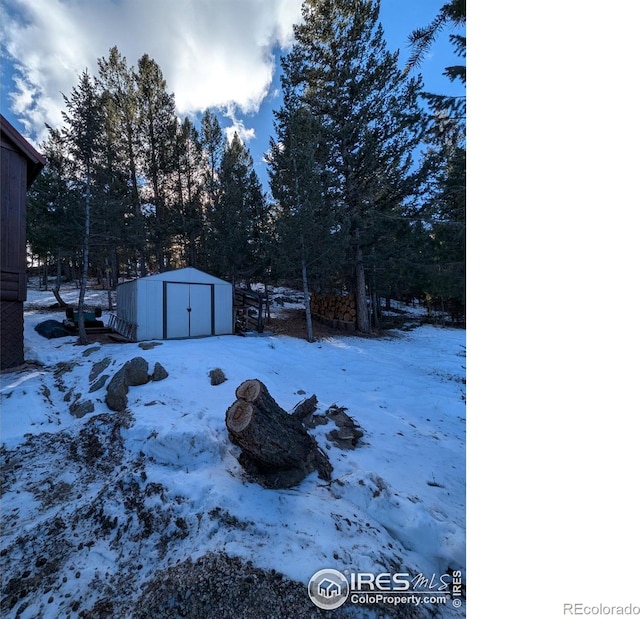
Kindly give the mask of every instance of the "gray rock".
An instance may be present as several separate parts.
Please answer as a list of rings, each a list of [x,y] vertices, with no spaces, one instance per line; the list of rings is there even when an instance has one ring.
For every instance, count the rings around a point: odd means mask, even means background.
[[[108,367],[111,361],[111,357],[106,357],[100,361],[93,364],[92,368],[89,375],[89,381],[92,382]]]
[[[151,381],[159,381],[164,379],[168,377],[169,375],[166,369],[157,361],[154,366],[153,372],[151,376]]]
[[[85,400],[83,401],[77,401],[70,405],[70,413],[75,417],[80,418],[84,416],[89,413],[94,412],[94,403],[90,400]]]
[[[227,379],[224,373],[221,368],[217,368],[210,371],[209,374],[211,385],[216,386],[221,384],[227,380]]]
[[[106,403],[109,408],[114,411],[121,411],[125,410],[127,403],[128,384],[126,379],[127,371],[127,364],[125,364],[112,378],[107,387]]]
[[[125,363],[127,386],[135,386],[145,384],[151,379],[148,371],[149,367],[148,363],[143,357],[136,357]]]
[[[153,341],[149,342],[142,342],[138,344],[138,348],[139,347],[144,350],[149,350],[154,348],[154,347],[162,345],[162,342],[158,342]]]
[[[152,380],[162,380],[168,376],[168,372],[161,364],[156,362],[152,375],[149,375],[149,364],[143,357],[135,357],[124,364],[112,378],[107,387],[106,403],[109,408],[114,411],[124,411],[128,402],[127,396],[130,386],[136,386],[145,384]],[[92,386],[92,390],[98,389],[100,381]]]
[[[100,377],[97,381],[90,386],[89,391],[91,393],[96,391],[102,388],[106,382],[109,376],[105,374]]]

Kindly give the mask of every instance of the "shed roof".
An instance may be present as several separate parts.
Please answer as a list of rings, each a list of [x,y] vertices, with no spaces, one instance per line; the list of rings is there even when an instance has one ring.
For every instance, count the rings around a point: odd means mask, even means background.
[[[148,276],[135,281],[146,281],[150,280],[157,281],[163,281],[187,283],[197,283],[222,284],[231,285],[226,281],[202,271],[192,267],[185,268],[168,271]]]
[[[0,114],[0,123],[2,138],[2,142],[12,146],[15,150],[23,155],[27,161],[27,188],[33,183],[46,163],[44,158],[13,126],[4,116]]]

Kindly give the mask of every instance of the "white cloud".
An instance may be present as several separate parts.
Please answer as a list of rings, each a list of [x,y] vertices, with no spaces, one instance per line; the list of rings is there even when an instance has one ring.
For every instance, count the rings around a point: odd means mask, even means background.
[[[255,138],[255,130],[252,128],[246,128],[243,120],[237,118],[233,106],[229,106],[223,115],[232,121],[232,125],[223,129],[228,142],[232,141],[234,134],[237,134],[240,140],[245,144],[249,141]]]
[[[300,19],[301,0],[5,0],[6,6],[2,30],[5,49],[18,72],[10,95],[13,111],[24,122],[28,131],[44,135],[44,122],[58,127],[64,105],[61,93],[68,94],[77,83],[79,74],[86,68],[95,75],[97,58],[107,56],[110,48],[115,44],[131,66],[146,52],[159,63],[170,90],[175,93],[177,112],[182,115],[193,114],[209,107],[255,113],[269,92],[275,69],[273,51],[291,44],[292,24]],[[244,140],[252,138],[252,131],[230,116],[240,137]]]

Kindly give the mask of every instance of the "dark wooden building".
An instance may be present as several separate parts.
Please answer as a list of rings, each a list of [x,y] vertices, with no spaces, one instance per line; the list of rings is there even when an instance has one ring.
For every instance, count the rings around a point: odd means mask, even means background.
[[[0,240],[0,369],[7,369],[21,364],[24,360],[24,336],[23,304],[26,299],[27,288],[26,269],[26,220],[27,190],[36,178],[44,166],[45,160],[6,119],[0,115],[1,127],[0,174],[0,197],[1,205]]]

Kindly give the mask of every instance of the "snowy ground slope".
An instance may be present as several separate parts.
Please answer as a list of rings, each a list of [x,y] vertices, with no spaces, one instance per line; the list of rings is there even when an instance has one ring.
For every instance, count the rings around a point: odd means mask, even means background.
[[[109,597],[122,612],[157,571],[212,551],[222,551],[284,574],[304,586],[317,569],[438,574],[465,567],[465,331],[428,326],[378,339],[335,337],[311,344],[291,337],[216,337],[182,341],[165,341],[147,351],[134,344],[76,345],[76,337],[47,340],[33,331],[36,324],[47,318],[62,320],[63,314],[40,314],[30,310],[25,317],[25,358],[43,364],[1,375],[2,497],[3,608],[26,618],[74,615]],[[286,411],[311,394],[318,396],[320,413],[333,404],[344,406],[366,434],[355,450],[341,451],[324,437],[333,426],[318,426],[313,432],[334,466],[332,483],[326,485],[314,473],[295,489],[270,491],[247,481],[236,459],[239,452],[228,440],[224,418],[237,386],[247,378],[259,378]],[[137,356],[162,364],[170,375],[164,380],[130,388],[128,412],[113,414],[105,404],[106,385],[90,393],[100,375],[112,376],[125,362]],[[92,400],[95,411],[79,419],[68,412],[75,400]],[[228,381],[212,387],[208,372],[221,367]],[[442,616],[462,616],[447,607]]]

